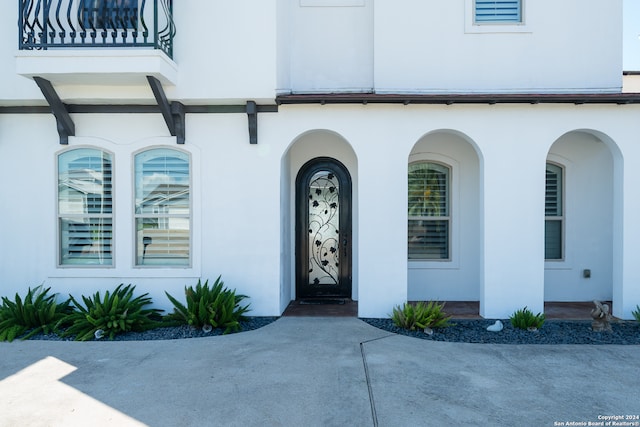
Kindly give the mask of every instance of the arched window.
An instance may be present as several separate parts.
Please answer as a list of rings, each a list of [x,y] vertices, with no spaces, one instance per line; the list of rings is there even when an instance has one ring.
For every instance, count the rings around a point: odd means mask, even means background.
[[[562,260],[564,256],[563,250],[564,218],[563,195],[563,168],[557,164],[551,163],[546,163],[545,209],[545,260]]]
[[[89,148],[80,148],[66,151],[58,155],[58,214],[59,265],[112,265],[113,210],[112,205],[112,155],[101,150]]]
[[[143,151],[135,156],[135,211],[136,233],[136,266],[189,266],[191,250],[190,177],[190,162],[188,154],[174,149],[159,148]]]
[[[409,164],[408,181],[408,259],[413,260],[449,260],[451,256],[450,233],[451,226],[450,209],[450,168],[443,164],[431,162],[418,162]]]

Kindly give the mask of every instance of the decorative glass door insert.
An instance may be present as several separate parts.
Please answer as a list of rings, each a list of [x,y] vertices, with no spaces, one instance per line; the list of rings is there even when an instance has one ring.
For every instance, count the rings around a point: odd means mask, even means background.
[[[312,175],[309,187],[309,216],[308,220],[309,226],[309,254],[309,285],[338,285],[340,264],[339,259],[340,246],[339,213],[339,184],[336,176],[330,171],[323,170]]]

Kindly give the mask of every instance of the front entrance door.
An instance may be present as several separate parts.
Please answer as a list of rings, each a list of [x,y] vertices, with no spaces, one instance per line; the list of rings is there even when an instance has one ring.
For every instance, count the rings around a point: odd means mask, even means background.
[[[348,171],[344,165],[335,159],[321,157],[309,161],[300,169],[296,181],[296,298],[333,297],[352,298],[351,278],[351,179]]]

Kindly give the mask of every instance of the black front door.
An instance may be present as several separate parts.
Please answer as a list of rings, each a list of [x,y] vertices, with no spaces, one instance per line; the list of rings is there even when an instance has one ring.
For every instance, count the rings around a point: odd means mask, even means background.
[[[352,298],[351,276],[351,179],[348,171],[344,165],[335,159],[321,157],[309,161],[300,169],[296,181],[296,298],[333,297]]]

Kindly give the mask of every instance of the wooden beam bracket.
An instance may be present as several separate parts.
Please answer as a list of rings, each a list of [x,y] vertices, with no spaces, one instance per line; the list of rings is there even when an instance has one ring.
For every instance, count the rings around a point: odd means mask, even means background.
[[[255,101],[247,101],[246,106],[246,112],[248,117],[248,121],[249,139],[250,144],[258,144],[257,133],[257,116],[258,110],[257,105]]]
[[[68,136],[75,136],[75,125],[71,117],[65,104],[61,100],[50,81],[36,76],[34,80],[42,92],[51,109],[51,111],[56,119],[57,129],[59,136],[61,145],[68,145]]]
[[[158,79],[152,76],[147,76],[147,79],[164,119],[168,129],[171,135],[176,137],[178,144],[185,144],[185,109],[182,103],[175,101],[170,103],[166,96],[161,83]]]

